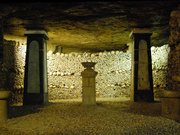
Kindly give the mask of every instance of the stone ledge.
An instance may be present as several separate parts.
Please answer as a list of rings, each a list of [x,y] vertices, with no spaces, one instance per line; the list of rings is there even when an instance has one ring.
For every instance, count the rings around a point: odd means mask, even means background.
[[[176,10],[175,10],[173,11],[172,11],[170,15],[171,17],[180,18],[180,11]]]
[[[145,34],[152,35],[152,33],[149,29],[145,29],[141,28],[143,29],[139,28],[134,28],[136,29],[133,29],[129,35],[129,38],[133,38],[133,35]]]
[[[172,76],[172,80],[175,81],[176,81],[180,82],[180,76],[176,75],[177,76]]]
[[[161,98],[180,98],[180,91],[170,90],[164,90],[162,93]]]
[[[2,90],[0,88],[0,100],[3,100],[9,98],[10,94],[10,91]]]
[[[47,32],[44,30],[27,30],[27,32],[26,30],[24,34],[25,36],[30,35],[44,35],[45,39],[49,39],[48,36]]]
[[[180,122],[180,98],[163,98],[161,99],[162,105],[161,112],[162,116],[167,118],[172,119],[178,122]]]

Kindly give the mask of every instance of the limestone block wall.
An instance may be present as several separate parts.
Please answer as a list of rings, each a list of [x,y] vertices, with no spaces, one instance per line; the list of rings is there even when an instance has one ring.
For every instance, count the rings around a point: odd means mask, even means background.
[[[95,69],[98,73],[96,80],[96,93],[97,97],[111,97],[128,96],[130,95],[131,61],[131,52],[116,51],[106,52],[90,53],[86,52],[82,53],[77,53],[73,52],[68,54],[60,53],[53,54],[49,51],[47,56],[48,68],[48,79],[49,99],[65,99],[76,98],[81,97],[82,89],[82,80],[81,73],[84,69],[80,62],[91,61],[96,62]],[[26,50],[26,46],[16,42],[10,41],[6,41],[4,47],[4,61],[3,68],[0,73],[6,74],[3,80],[7,80],[8,87],[12,90],[13,94],[13,101],[22,101],[23,86],[24,76],[25,54]],[[167,63],[169,50],[170,50],[168,45],[165,45],[161,47],[152,47],[152,55],[153,75],[155,91],[155,94],[161,89],[165,88],[167,83],[166,77],[167,75]],[[2,81],[0,84],[4,83]],[[3,77],[0,78],[3,79]]]

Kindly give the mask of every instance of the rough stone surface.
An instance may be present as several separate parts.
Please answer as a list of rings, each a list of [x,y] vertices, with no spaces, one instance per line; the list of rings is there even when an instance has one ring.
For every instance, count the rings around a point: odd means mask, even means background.
[[[179,45],[180,38],[179,40],[180,33],[179,28],[180,30],[180,25],[179,27],[180,21],[180,9],[171,12],[170,29],[171,33],[169,38],[170,48],[168,67],[169,71],[168,72],[168,85],[169,91],[163,91],[162,100],[162,116],[173,119],[179,121],[180,121],[180,43]]]
[[[163,1],[142,1],[138,2],[134,1],[127,1],[105,2],[101,1],[75,2],[43,3],[8,3],[0,5],[0,17],[3,17],[4,25],[4,37],[7,39],[11,39],[26,40],[24,36],[25,28],[44,27],[47,29],[50,38],[48,47],[52,48],[60,44],[64,49],[64,53],[74,50],[79,51],[93,51],[114,50],[125,47],[126,44],[130,42],[129,33],[135,28],[147,28],[153,32],[152,39],[152,44],[156,46],[161,46],[168,42],[169,30],[169,22],[170,12],[177,7],[177,0],[170,0]]]
[[[50,98],[54,99],[59,98],[76,98],[81,96],[81,82],[80,73],[83,69],[79,62],[90,60],[87,59],[88,55],[92,55],[92,59],[95,59],[98,63],[96,67],[98,71],[97,82],[97,97],[114,97],[122,95],[129,96],[130,74],[130,55],[119,50],[126,50],[130,41],[129,34],[134,28],[146,28],[153,32],[152,39],[152,46],[157,46],[161,46],[168,43],[168,37],[171,48],[168,61],[169,64],[167,69],[167,55],[169,50],[167,46],[164,54],[163,47],[158,48],[152,47],[152,51],[153,75],[155,91],[155,95],[158,95],[160,91],[167,86],[171,89],[180,89],[179,77],[180,67],[179,61],[180,57],[179,36],[179,15],[180,5],[178,8],[178,1],[174,0],[169,1],[147,1],[135,2],[131,1],[103,2],[74,2],[70,3],[66,2],[54,3],[4,3],[0,4],[0,17],[1,21],[0,26],[0,42],[2,42],[3,38],[7,40],[14,40],[25,44],[27,38],[24,36],[25,28],[32,28],[43,27],[47,30],[49,35],[48,50],[54,51],[56,46],[62,46],[63,53],[60,55],[55,54],[49,55],[48,62],[50,66],[48,70],[49,82]],[[23,86],[24,68],[25,46],[17,45],[20,44],[12,41],[6,41],[4,47],[4,64],[0,63],[0,87],[4,87],[8,86],[13,92],[13,98],[16,94],[16,100],[19,101],[22,99]],[[166,79],[167,73],[168,69],[168,80]],[[80,53],[70,53],[75,51]],[[0,44],[0,49],[3,47]],[[14,47],[15,44],[18,48]],[[0,56],[2,53],[1,49]],[[171,18],[169,23],[170,16]]]
[[[24,74],[25,56],[26,46],[21,45],[17,42],[11,41],[4,41],[3,56],[3,62],[1,66],[2,67],[0,72],[3,76],[0,77],[1,81],[2,80],[0,84],[2,88],[8,88],[12,93],[11,98],[13,103],[13,100],[17,101],[15,102],[22,101],[22,96],[24,85],[23,87],[24,81]]]
[[[166,118],[161,117],[160,112],[161,105],[159,102],[153,103],[132,103],[127,100],[118,99],[114,100],[98,101],[98,106],[89,107],[85,107],[81,105],[81,101],[66,101],[52,102],[46,106],[25,106],[27,107],[19,106],[13,106],[10,108],[11,112],[10,114],[11,118],[5,123],[0,123],[0,134],[3,135],[38,135],[95,135],[158,135],[179,135],[180,131],[180,123],[174,121]]]
[[[170,47],[167,45],[163,45],[165,46],[157,47],[151,47],[152,63],[153,79],[154,91],[155,97],[161,95],[162,90],[166,89],[168,86],[167,78],[168,74],[168,58],[170,50]]]
[[[170,26],[170,34],[169,41],[170,49],[168,65],[169,70],[168,75],[168,81],[169,89],[172,90],[180,90],[180,58],[180,30],[179,32],[180,28],[180,9],[178,10],[172,11],[171,15]]]
[[[90,53],[86,52],[82,53],[73,52],[68,54],[66,53],[61,53],[52,54],[49,50],[48,55],[48,79],[49,99],[64,99],[77,98],[82,96],[82,80],[81,73],[84,69],[80,62],[92,61],[97,62],[95,69],[98,73],[96,80],[96,97],[110,97],[129,96],[130,92],[131,60],[131,54],[129,51],[125,52],[117,50],[115,51],[107,51],[94,53]],[[12,92],[12,99],[17,102],[22,100],[23,87],[24,79],[24,71],[25,59],[26,45],[22,45],[11,41],[7,41],[4,46],[8,49],[3,50],[6,51],[5,61],[2,69],[0,73],[4,75],[4,79],[1,75],[1,81],[0,85],[4,85],[8,84],[8,86]],[[152,55],[152,66],[153,70],[154,90],[155,96],[159,96],[159,94],[162,90],[166,88],[167,82],[167,61],[169,50],[168,44],[161,47],[151,47]],[[6,80],[7,76],[9,78],[7,82]]]
[[[175,97],[171,96],[162,97],[161,101],[162,103],[162,116],[175,120],[179,122],[180,122],[180,92],[178,93],[179,95],[178,97],[177,95],[173,96]],[[176,91],[175,95],[176,94],[177,93]],[[172,90],[171,92],[173,93]]]

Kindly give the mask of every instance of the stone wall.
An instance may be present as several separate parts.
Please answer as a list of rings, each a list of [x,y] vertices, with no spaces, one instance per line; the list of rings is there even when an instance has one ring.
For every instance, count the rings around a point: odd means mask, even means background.
[[[12,91],[12,103],[13,101],[13,100],[18,101],[22,101],[23,86],[24,80],[24,73],[25,57],[26,47],[25,45],[21,45],[17,42],[13,41],[4,41],[3,50],[3,64],[1,64],[1,69],[0,74],[4,75],[0,77],[1,81],[0,85],[3,87],[7,87],[8,89]]]
[[[180,6],[179,4],[179,9],[171,12],[170,27],[170,33],[169,42],[170,48],[169,59],[168,66],[169,70],[168,75],[168,88],[171,90],[179,90],[180,92]]]
[[[96,93],[97,97],[109,97],[130,96],[130,87],[131,65],[131,53],[129,52],[118,51],[91,53],[83,52],[85,53],[70,53],[68,54],[60,53],[52,54],[49,50],[47,60],[48,58],[48,79],[49,99],[63,99],[76,98],[81,97],[82,89],[82,80],[81,73],[84,69],[80,62],[91,61],[96,62],[95,69],[98,73],[96,80]],[[26,46],[15,42],[10,41],[6,41],[4,47],[4,54],[5,52],[4,60],[3,69],[0,73],[6,72],[8,77],[7,80],[8,87],[10,88],[13,93],[13,97],[14,101],[22,101],[23,85],[25,58]],[[167,83],[166,77],[167,75],[167,61],[168,57],[169,49],[168,45],[165,45],[161,47],[152,47],[152,55],[153,75],[155,91],[155,96],[159,90],[165,88]]]
[[[167,85],[167,81],[168,65],[168,55],[170,51],[169,45],[163,45],[165,46],[157,47],[151,47],[152,61],[153,80],[154,88],[154,93],[155,97],[157,97],[161,94],[162,90],[166,89]]]
[[[81,62],[90,61],[96,62],[95,69],[98,73],[97,77],[96,78],[96,85],[97,97],[116,97],[122,95],[129,95],[129,90],[126,89],[130,86],[130,71],[131,67],[130,54],[117,51],[112,51],[110,52],[88,53],[79,53],[63,54],[57,55],[59,54],[54,54],[48,55],[48,69],[49,87],[50,87],[49,91],[50,97],[57,98],[73,98],[80,97],[81,95],[82,78],[80,74],[84,69],[82,65],[81,66]]]
[[[109,97],[130,96],[130,92],[131,60],[131,55],[129,52],[117,51],[112,51],[110,52],[88,53],[76,53],[66,54],[60,53],[52,54],[48,53],[48,69],[49,87],[49,91],[50,99],[67,98],[72,98],[81,97],[81,91],[82,79],[80,74],[83,70],[83,65],[82,67],[81,62],[90,61],[96,62],[95,69],[98,73],[96,80],[96,93],[97,97]],[[154,90],[156,96],[158,96],[159,91],[165,88],[167,84],[167,64],[169,49],[168,44],[161,47],[151,47],[152,53],[152,66],[153,70]]]

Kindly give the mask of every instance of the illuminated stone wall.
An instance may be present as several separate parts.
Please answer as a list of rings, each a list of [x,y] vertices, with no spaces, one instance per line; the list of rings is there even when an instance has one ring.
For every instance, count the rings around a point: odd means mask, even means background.
[[[96,62],[95,69],[98,73],[96,80],[96,93],[97,97],[110,97],[129,96],[130,92],[130,86],[131,64],[131,54],[127,52],[117,51],[112,51],[110,52],[88,53],[76,53],[66,54],[60,53],[52,54],[48,53],[48,69],[49,87],[49,91],[50,99],[63,98],[72,98],[81,97],[81,93],[82,89],[81,88],[82,82],[80,73],[83,71],[83,67],[80,63],[86,61],[91,61]],[[161,47],[152,47],[152,57],[153,73],[154,87],[155,87],[154,91],[156,96],[158,96],[159,91],[165,88],[167,83],[167,64],[169,49],[168,45],[165,45]]]
[[[97,97],[110,97],[129,96],[130,92],[130,86],[131,64],[131,52],[115,51],[109,52],[87,53],[72,53],[68,54],[60,53],[53,54],[50,52],[48,52],[48,77],[49,99],[65,99],[76,98],[81,97],[82,90],[81,85],[82,87],[81,73],[84,69],[80,62],[91,61],[96,62],[95,69],[98,73],[96,80],[96,93]],[[3,68],[0,73],[6,72],[8,77],[7,79],[9,87],[13,92],[14,100],[19,101],[23,100],[22,99],[24,70],[26,46],[24,45],[19,45],[19,43],[9,41],[5,43],[5,61],[3,65]],[[167,64],[169,49],[168,45],[165,45],[161,47],[152,47],[152,53],[153,75],[155,91],[155,95],[158,95],[158,91],[166,87],[167,82],[166,78],[167,74]]]
[[[18,101],[22,101],[23,86],[24,80],[24,72],[25,58],[26,46],[24,45],[20,45],[20,43],[13,41],[4,41],[3,54],[3,64],[1,65],[2,67],[0,73],[3,74],[3,77],[0,77],[2,81],[0,84],[12,91],[12,100]],[[3,81],[3,85],[2,83]]]
[[[168,64],[168,55],[170,51],[170,49],[168,45],[163,45],[165,46],[157,47],[151,47],[152,61],[153,80],[154,86],[154,92],[155,96],[159,96],[160,93],[161,95],[161,91],[165,89],[167,86],[167,80]]]
[[[80,97],[82,89],[81,90],[82,82],[81,73],[84,69],[82,65],[81,66],[81,62],[90,61],[96,62],[95,69],[98,73],[97,77],[96,78],[96,85],[97,97],[117,97],[121,95],[129,95],[129,89],[127,89],[130,85],[130,73],[131,65],[130,54],[117,51],[111,51],[111,52],[89,53],[79,53],[63,54],[57,55],[59,54],[48,54],[48,69],[49,87],[50,87],[49,91],[50,97],[59,98],[68,98],[72,97],[73,98]]]

